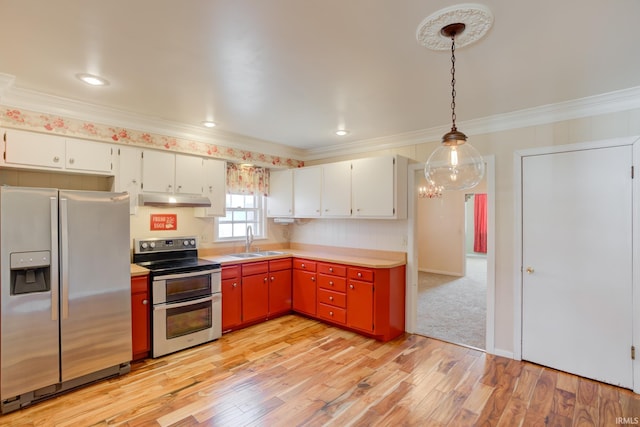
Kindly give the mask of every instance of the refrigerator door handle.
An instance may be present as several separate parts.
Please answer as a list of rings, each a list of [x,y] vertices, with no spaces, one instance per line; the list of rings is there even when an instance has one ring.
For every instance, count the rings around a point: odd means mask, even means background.
[[[51,237],[51,259],[50,272],[51,294],[51,321],[58,321],[59,309],[59,288],[58,265],[58,201],[57,197],[50,197],[50,215]]]
[[[67,199],[62,197],[60,199],[60,242],[61,272],[61,291],[62,319],[68,318],[69,274],[69,266],[68,257],[69,253],[68,246],[68,226],[67,203]]]

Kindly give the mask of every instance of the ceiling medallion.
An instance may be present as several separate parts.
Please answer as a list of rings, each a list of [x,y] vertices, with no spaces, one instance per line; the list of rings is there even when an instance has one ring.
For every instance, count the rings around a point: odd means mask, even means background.
[[[416,38],[419,44],[433,50],[449,50],[451,47],[451,39],[440,32],[442,29],[452,24],[462,23],[465,27],[464,31],[460,34],[456,35],[456,46],[459,48],[473,43],[481,39],[489,30],[493,23],[493,15],[489,9],[485,6],[480,4],[461,4],[445,8],[438,11],[425,18],[418,26],[416,33]]]

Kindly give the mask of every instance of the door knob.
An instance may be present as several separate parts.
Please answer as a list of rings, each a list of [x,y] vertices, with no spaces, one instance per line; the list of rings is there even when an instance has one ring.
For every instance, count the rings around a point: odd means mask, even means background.
[[[534,273],[534,269],[532,267],[528,267],[527,266],[526,271],[528,274],[532,274]]]

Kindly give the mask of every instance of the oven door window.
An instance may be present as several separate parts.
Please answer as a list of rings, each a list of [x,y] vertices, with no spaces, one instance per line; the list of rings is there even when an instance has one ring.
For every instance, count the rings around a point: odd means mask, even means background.
[[[210,295],[212,291],[211,286],[211,274],[204,274],[202,275],[183,278],[179,278],[166,280],[166,302],[174,302],[202,296]]]
[[[212,305],[211,301],[203,302],[176,308],[168,308],[166,311],[166,339],[168,340],[199,331],[208,329],[212,327]]]

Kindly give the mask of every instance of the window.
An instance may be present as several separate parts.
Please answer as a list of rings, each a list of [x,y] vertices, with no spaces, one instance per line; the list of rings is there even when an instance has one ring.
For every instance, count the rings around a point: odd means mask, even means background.
[[[219,241],[245,240],[247,233],[247,227],[251,226],[254,237],[259,238],[266,238],[266,233],[264,209],[264,196],[260,195],[236,194],[226,194],[226,217],[216,219],[216,240]]]

